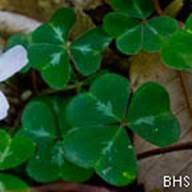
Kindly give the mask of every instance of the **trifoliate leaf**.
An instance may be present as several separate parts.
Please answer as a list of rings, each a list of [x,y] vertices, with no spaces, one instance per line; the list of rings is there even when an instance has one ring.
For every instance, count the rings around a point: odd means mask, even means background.
[[[105,31],[115,39],[117,48],[123,53],[129,55],[133,55],[138,53],[143,50],[149,52],[153,52],[160,51],[162,41],[164,41],[169,37],[177,30],[178,26],[177,21],[171,17],[165,16],[161,16],[153,18],[152,19],[148,18],[152,13],[154,9],[153,4],[151,0],[112,0],[112,7],[115,11],[115,12],[107,14],[104,19],[104,27]]]
[[[70,129],[69,125],[67,124],[65,115],[66,101],[61,100],[57,97],[50,97],[42,97],[30,102],[26,107],[23,114],[22,119],[23,129],[22,127],[21,133],[30,136],[34,141],[37,146],[37,150],[34,156],[31,158],[27,167],[28,174],[34,179],[39,182],[52,182],[61,179],[72,182],[83,181],[87,180],[92,174],[92,170],[83,169],[67,161],[64,156],[63,145],[64,135],[66,134],[66,130]]]
[[[109,13],[104,19],[104,28],[106,32],[116,39],[116,43],[117,47],[122,53],[127,54],[137,54],[139,51],[144,50],[150,52],[160,51],[162,41],[164,41],[169,37],[177,30],[178,26],[177,21],[174,19],[170,17],[166,16],[157,17],[144,22],[140,22],[136,20],[125,14],[119,13],[113,12],[115,13]],[[115,27],[117,24],[119,27]]]
[[[69,104],[67,112],[68,121],[73,127],[66,136],[64,142],[65,154],[69,161],[86,168],[94,168],[97,174],[101,176],[106,181],[114,185],[121,186],[126,185],[134,180],[136,173],[136,160],[129,138],[121,124],[121,122],[126,113],[126,108],[128,103],[129,93],[129,82],[125,78],[115,74],[105,74],[94,81],[89,92],[77,95]]]
[[[70,61],[67,59],[72,59],[77,69],[81,74],[86,76],[97,71],[99,69],[102,59],[102,51],[108,46],[112,39],[102,28],[98,27],[93,29],[86,32],[77,39],[71,42],[67,39],[69,34],[70,30],[75,22],[76,16],[73,10],[68,8],[61,8],[54,14],[48,22],[42,25],[32,33],[32,42],[29,47],[29,58],[31,66],[41,72],[41,74],[45,82],[51,87],[56,89],[60,89],[64,88],[67,82],[70,78],[71,67],[70,66]]]
[[[105,74],[105,75],[98,77],[93,83],[90,89],[87,93],[82,93],[74,97],[69,104],[67,110],[67,119],[72,128],[65,137],[64,146],[66,158],[70,161],[85,168],[94,168],[97,174],[112,185],[121,186],[126,185],[134,180],[136,173],[136,159],[128,135],[125,130],[125,128],[129,128],[148,141],[156,145],[165,146],[177,141],[180,133],[179,124],[175,116],[171,113],[169,103],[168,93],[159,84],[153,83],[148,83],[141,86],[136,92],[129,103],[129,82],[125,78],[115,74]]]

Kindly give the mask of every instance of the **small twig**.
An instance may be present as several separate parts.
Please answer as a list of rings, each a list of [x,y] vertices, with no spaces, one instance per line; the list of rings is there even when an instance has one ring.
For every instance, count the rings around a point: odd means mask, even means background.
[[[112,191],[102,187],[96,187],[82,184],[70,183],[66,183],[62,182],[64,183],[54,183],[46,185],[39,187],[32,188],[30,192],[45,192],[52,191],[57,192],[55,191],[66,192],[112,192]]]
[[[72,90],[77,89],[77,85],[75,84],[71,84],[70,86],[70,84],[66,86],[65,89],[59,90],[51,89],[49,88],[42,91],[39,95],[39,96],[50,95],[58,93]],[[78,86],[83,86],[84,84],[84,82],[79,82]]]
[[[158,15],[164,15],[163,9],[162,11],[159,1],[160,0],[152,0],[153,3],[156,11]]]
[[[179,151],[188,150],[192,150],[192,142],[186,142],[188,143],[184,143],[173,145],[168,147],[160,148],[155,149],[141,153],[138,154],[137,157],[138,160],[142,160],[156,155],[166,154],[167,153]]]
[[[32,83],[33,89],[36,95],[38,95],[39,92],[37,82],[37,78],[36,71],[32,70],[31,73]]]

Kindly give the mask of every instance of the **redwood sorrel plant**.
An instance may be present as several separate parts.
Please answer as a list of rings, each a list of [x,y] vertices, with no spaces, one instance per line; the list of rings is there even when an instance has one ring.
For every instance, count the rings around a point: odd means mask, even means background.
[[[8,42],[7,51],[0,56],[0,79],[5,76],[4,81],[22,68],[22,73],[28,74],[32,71],[41,83],[41,88],[33,94],[25,105],[17,129],[14,128],[14,136],[9,135],[3,127],[0,131],[0,170],[12,169],[22,164],[24,174],[28,174],[29,178],[25,182],[47,183],[57,181],[83,182],[89,180],[95,173],[108,183],[117,186],[124,186],[129,184],[137,178],[137,160],[132,139],[133,132],[152,144],[161,147],[165,147],[176,142],[179,138],[180,132],[180,125],[175,115],[171,112],[169,95],[165,88],[156,82],[147,82],[139,86],[135,92],[132,89],[128,78],[119,73],[115,73],[111,68],[102,68],[102,58],[105,49],[109,48],[111,43],[115,41],[118,50],[124,54],[129,56],[137,54],[141,51],[154,52],[160,52],[163,60],[166,65],[179,70],[192,68],[191,60],[192,56],[191,41],[192,20],[190,16],[183,28],[179,28],[178,21],[168,16],[156,16],[154,6],[151,0],[111,0],[113,11],[105,16],[103,20],[103,25],[90,29],[72,41],[69,36],[76,19],[75,9],[67,8],[61,8],[53,14],[47,23],[43,24],[30,34],[17,34],[10,38]],[[0,191],[15,190],[29,191],[29,187],[22,181],[14,176],[0,173]],[[4,95],[0,99],[0,111],[1,119],[7,115],[8,105]],[[28,59],[22,57],[18,60],[14,58],[16,54],[13,50],[16,45],[28,53]]]

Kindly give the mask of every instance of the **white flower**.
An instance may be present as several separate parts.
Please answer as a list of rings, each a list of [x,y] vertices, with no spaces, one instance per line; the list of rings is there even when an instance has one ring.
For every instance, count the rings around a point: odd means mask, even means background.
[[[27,65],[28,62],[27,53],[26,49],[22,46],[21,45],[17,45],[5,52],[0,55],[0,82],[5,81],[16,73],[20,71],[23,67]],[[9,108],[9,104],[4,94],[0,91],[0,120],[4,119],[7,116]]]
[[[0,120],[4,119],[6,117],[8,113],[9,108],[9,104],[4,94],[0,91]]]

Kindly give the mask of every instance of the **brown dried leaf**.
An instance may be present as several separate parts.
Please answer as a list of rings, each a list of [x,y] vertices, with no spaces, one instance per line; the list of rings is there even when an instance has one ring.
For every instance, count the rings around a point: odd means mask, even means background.
[[[75,7],[75,8],[83,10],[84,9],[92,9],[100,5],[105,1],[103,0],[27,0],[27,2],[26,4],[26,0],[0,0],[0,10],[3,10],[10,11],[26,15],[27,16],[31,17],[43,22],[47,20],[53,13],[55,10],[62,6],[69,7]]]
[[[95,26],[92,21],[92,20],[89,16],[85,14],[83,10],[84,4],[88,5],[87,4],[92,2],[92,0],[88,0],[85,2],[80,1],[76,0],[70,1],[72,4],[68,3],[70,2],[66,0],[53,0],[49,1],[41,0],[30,0],[26,5],[26,1],[20,0],[10,1],[12,0],[3,1],[5,0],[0,0],[0,9],[6,10],[7,12],[2,11],[0,12],[1,16],[1,20],[0,21],[1,25],[0,30],[0,34],[3,34],[4,36],[8,36],[11,34],[23,31],[28,33],[30,29],[35,29],[40,23],[29,18],[25,17],[19,14],[21,14],[37,19],[39,21],[46,22],[57,9],[62,6],[69,7],[73,7],[76,11],[77,17],[77,21],[73,27],[72,33],[70,35],[70,39],[72,40],[76,38],[85,31]],[[8,11],[12,11],[18,13],[20,13],[18,14],[15,14]]]

